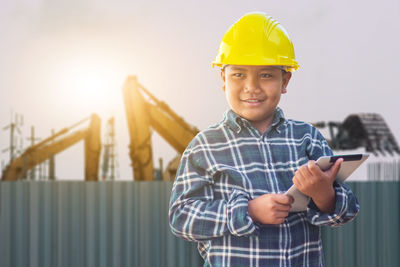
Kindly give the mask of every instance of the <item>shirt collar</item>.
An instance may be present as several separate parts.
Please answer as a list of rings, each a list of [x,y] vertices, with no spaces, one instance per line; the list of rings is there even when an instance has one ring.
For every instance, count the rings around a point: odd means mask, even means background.
[[[244,128],[248,128],[253,127],[250,122],[246,119],[243,118],[230,109],[225,112],[224,117],[224,123],[231,129],[235,132],[238,133]],[[282,110],[278,106],[275,110],[274,118],[272,124],[270,128],[274,128],[279,133],[281,132],[287,123]]]

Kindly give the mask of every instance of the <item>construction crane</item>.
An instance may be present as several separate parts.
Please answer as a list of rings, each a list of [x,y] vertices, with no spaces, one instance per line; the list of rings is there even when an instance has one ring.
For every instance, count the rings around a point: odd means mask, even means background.
[[[70,127],[63,129],[46,139],[36,144],[29,147],[20,155],[12,160],[3,171],[2,176],[2,181],[14,181],[26,177],[26,173],[35,166],[47,160],[50,156],[55,155],[82,140],[84,140],[85,166],[85,180],[90,181],[97,181],[98,179],[99,160],[101,148],[100,127],[101,122],[99,116],[95,114],[91,114],[89,126],[83,129],[68,134],[71,129],[89,119],[85,119]]]
[[[192,126],[186,122],[172,110],[169,107],[166,103],[160,101],[138,82],[136,76],[128,76],[123,86],[123,92],[125,104],[126,114],[130,137],[130,156],[135,180],[143,180],[150,181],[154,180],[154,173],[151,136],[151,127],[155,130],[181,155],[189,143],[199,131],[196,127]],[[163,180],[173,180],[175,176],[174,174],[179,162],[180,156],[177,156],[168,166],[166,171],[163,174]]]
[[[330,134],[330,138],[328,142],[331,148],[335,150],[349,150],[361,147],[365,148],[366,151],[374,153],[375,155],[380,154],[384,155],[388,153],[391,155],[400,154],[400,150],[396,140],[382,116],[375,113],[360,113],[358,114],[351,114],[342,122],[327,122],[329,123],[322,122],[314,123],[313,125],[319,128],[324,128],[328,126]]]

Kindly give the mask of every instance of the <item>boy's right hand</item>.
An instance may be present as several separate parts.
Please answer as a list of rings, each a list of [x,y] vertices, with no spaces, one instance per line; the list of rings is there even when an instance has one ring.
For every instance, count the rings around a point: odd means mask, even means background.
[[[292,204],[294,200],[291,196],[286,195],[282,194],[265,194],[261,196],[249,201],[248,204],[248,212],[253,221],[258,222],[264,224],[279,224],[283,223],[285,219],[288,215]]]

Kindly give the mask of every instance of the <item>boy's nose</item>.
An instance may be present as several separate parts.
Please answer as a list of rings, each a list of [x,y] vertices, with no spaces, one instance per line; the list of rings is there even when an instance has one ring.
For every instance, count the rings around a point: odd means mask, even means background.
[[[244,92],[247,93],[259,93],[260,91],[259,85],[257,81],[254,79],[249,79],[245,84],[244,88]]]

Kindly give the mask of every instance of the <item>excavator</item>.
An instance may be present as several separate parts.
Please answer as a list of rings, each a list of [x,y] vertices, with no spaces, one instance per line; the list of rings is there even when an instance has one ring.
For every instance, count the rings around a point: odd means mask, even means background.
[[[134,180],[141,181],[155,181],[155,170],[153,164],[152,144],[151,137],[153,128],[179,153],[167,166],[162,175],[162,179],[167,181],[174,180],[179,163],[181,155],[189,143],[199,131],[196,127],[192,126],[179,116],[165,103],[159,100],[146,89],[138,80],[136,76],[128,76],[123,86],[123,94],[130,139],[129,152],[133,168]],[[73,132],[65,136],[76,125],[62,130],[48,138],[28,148],[19,156],[11,161],[2,173],[2,180],[9,181],[23,179],[30,169],[81,140],[85,140],[85,181],[98,181],[99,160],[101,148],[100,133],[100,118],[94,113],[90,119],[90,124],[87,128]],[[393,155],[395,153],[400,155],[400,149],[394,137],[385,121],[378,113],[360,113],[350,115],[342,122],[318,122],[312,124],[319,128],[329,127],[330,137],[328,142],[333,150],[349,150],[364,147],[367,152]]]
[[[85,119],[70,127],[61,130],[53,135],[38,143],[27,148],[22,154],[15,158],[7,165],[2,174],[2,181],[13,181],[25,178],[28,171],[37,165],[82,140],[84,140],[85,166],[85,181],[97,181],[98,177],[99,161],[101,149],[101,141],[100,134],[101,120],[97,114],[91,114],[89,126],[83,129],[70,133],[70,130],[88,119]]]
[[[327,140],[330,146],[334,150],[352,150],[361,147],[365,148],[365,152],[370,152],[376,155],[380,154],[385,156],[387,152],[391,157],[395,154],[400,155],[400,149],[394,136],[382,116],[375,113],[359,113],[350,115],[342,122],[319,122],[312,124],[318,128],[322,128],[329,127],[330,139]]]
[[[140,181],[150,181],[154,180],[154,173],[151,136],[152,132],[152,128],[158,132],[178,153],[178,156],[173,159],[167,166],[162,175],[162,180],[174,180],[176,171],[180,160],[180,154],[182,154],[189,143],[199,131],[197,128],[189,124],[172,110],[171,110],[167,104],[159,100],[154,96],[142,85],[138,81],[137,76],[128,76],[123,86],[123,91],[127,121],[128,125],[130,138],[129,153],[133,167],[134,179]]]
[[[133,167],[134,179],[140,181],[151,181],[155,180],[155,174],[153,164],[152,148],[151,139],[152,128],[156,130],[178,153],[178,154],[167,166],[162,175],[162,180],[174,180],[177,168],[180,160],[180,156],[183,152],[189,143],[199,131],[196,127],[192,126],[186,122],[172,110],[169,107],[166,103],[160,101],[149,92],[144,86],[140,84],[135,76],[128,76],[123,87],[124,100],[130,137],[129,153]],[[2,181],[12,181],[24,178],[29,170],[58,153],[73,145],[83,139],[85,142],[85,180],[90,181],[98,181],[99,160],[101,148],[100,133],[100,118],[95,114],[93,114],[88,128],[74,132],[64,137],[71,129],[77,125],[61,130],[48,138],[26,149],[21,155],[14,159],[7,165],[2,174]]]

